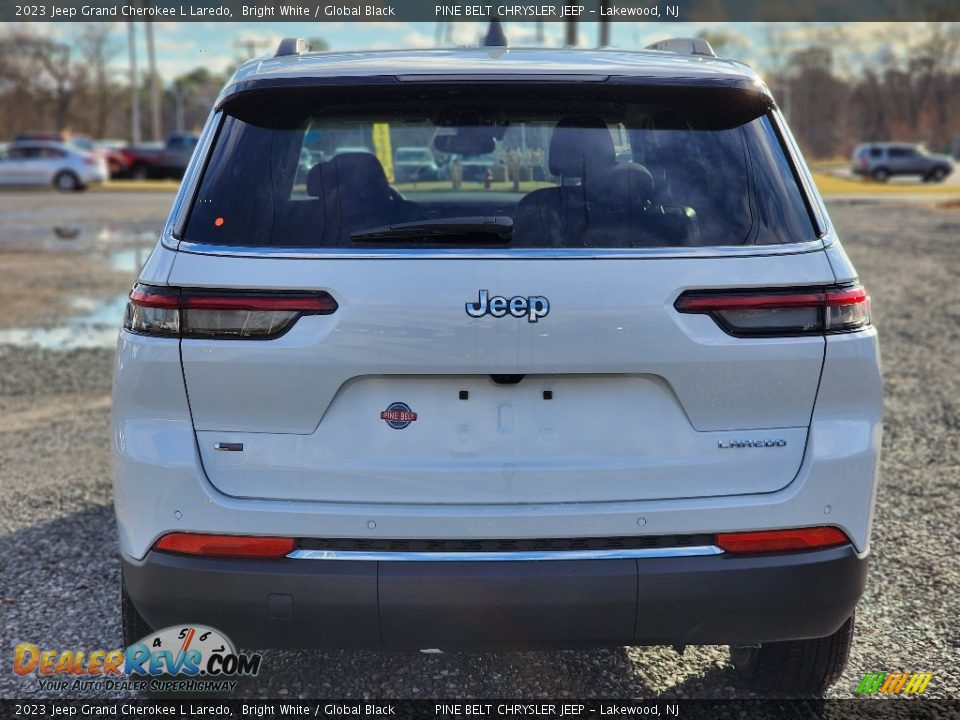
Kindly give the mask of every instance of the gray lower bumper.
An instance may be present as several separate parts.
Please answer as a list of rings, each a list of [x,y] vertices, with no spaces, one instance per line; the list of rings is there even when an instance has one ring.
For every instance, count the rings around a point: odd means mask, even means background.
[[[240,646],[260,648],[325,648],[452,649],[563,648],[641,644],[745,644],[830,635],[852,613],[865,585],[867,563],[848,546],[824,550],[777,555],[503,562],[427,562],[215,559],[150,552],[142,562],[122,557],[125,582],[131,598],[148,623],[157,628],[184,623],[208,624],[223,631]]]

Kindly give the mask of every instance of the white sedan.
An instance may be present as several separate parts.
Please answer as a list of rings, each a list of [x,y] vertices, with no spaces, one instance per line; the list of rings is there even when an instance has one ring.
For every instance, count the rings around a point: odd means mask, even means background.
[[[14,186],[51,185],[60,191],[79,191],[91,184],[104,182],[110,177],[106,163],[102,155],[85,151],[65,144],[49,142],[23,142],[10,145],[0,152],[0,186]]]

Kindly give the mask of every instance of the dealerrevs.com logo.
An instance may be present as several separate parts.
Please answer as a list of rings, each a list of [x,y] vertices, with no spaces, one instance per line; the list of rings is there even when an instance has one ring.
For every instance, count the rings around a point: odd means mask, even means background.
[[[163,692],[222,692],[235,690],[238,676],[257,676],[263,656],[256,654],[238,653],[228,637],[216,629],[200,625],[182,625],[169,627],[155,632],[130,645],[125,651],[42,650],[36,645],[25,642],[16,646],[14,654],[14,673],[24,676],[36,673],[41,690],[68,691],[116,691],[123,690]]]

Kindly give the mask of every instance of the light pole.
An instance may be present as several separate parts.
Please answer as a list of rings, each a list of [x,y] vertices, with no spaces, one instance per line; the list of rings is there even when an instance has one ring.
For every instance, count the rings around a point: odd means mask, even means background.
[[[174,83],[173,88],[173,92],[175,103],[175,122],[176,132],[181,133],[185,131],[184,124],[184,100],[189,94],[189,89],[184,87],[178,83]]]
[[[127,22],[128,42],[131,109],[131,142],[135,145],[140,143],[140,112],[137,74],[138,76],[137,63],[135,29],[135,23]]]
[[[145,27],[150,79],[151,126],[152,136],[153,141],[162,141],[162,135],[160,97],[160,80],[157,70],[152,21],[146,21]],[[146,0],[146,6],[150,7],[150,0]]]

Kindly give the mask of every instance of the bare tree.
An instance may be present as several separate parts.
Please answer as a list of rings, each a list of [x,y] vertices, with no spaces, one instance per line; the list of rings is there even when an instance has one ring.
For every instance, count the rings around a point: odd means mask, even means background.
[[[135,23],[127,22],[128,46],[128,58],[130,105],[131,113],[130,134],[131,140],[134,144],[138,144],[141,138],[140,117],[140,101],[138,87],[139,79],[137,65],[136,38],[136,30]]]
[[[115,89],[110,80],[108,63],[119,52],[119,46],[111,33],[109,24],[90,23],[84,26],[77,40],[76,45],[86,66],[89,79],[88,90],[90,95],[88,107],[92,108],[92,116],[89,120],[92,134],[97,137],[105,137],[108,133],[109,121],[117,99]]]

